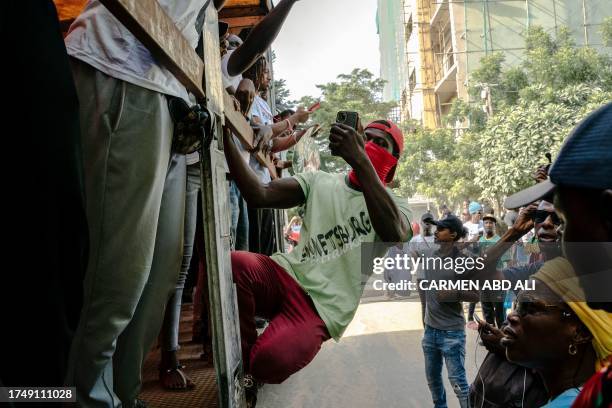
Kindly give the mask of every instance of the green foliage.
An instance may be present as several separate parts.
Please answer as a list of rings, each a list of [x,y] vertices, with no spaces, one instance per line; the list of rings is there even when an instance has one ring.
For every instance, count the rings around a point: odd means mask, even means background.
[[[482,147],[480,156],[475,162],[475,182],[481,192],[479,197],[493,201],[527,187],[533,183],[532,175],[538,166],[546,163],[545,153],[549,152],[555,157],[563,141],[575,125],[590,112],[606,102],[612,99],[612,92],[603,92],[601,89],[582,84],[555,91],[546,90],[541,84],[529,87],[529,95],[525,95],[516,106],[504,108],[496,113],[489,121],[485,129],[476,135]]]
[[[600,31],[601,31],[602,38],[604,45],[609,46],[607,47],[612,47],[612,15],[611,17],[607,17],[603,20]]]
[[[276,104],[277,110],[282,111],[288,109],[292,109],[298,102],[290,99],[290,92],[288,88],[284,79],[280,79],[278,80],[274,80],[274,87]]]
[[[452,129],[439,129],[432,131],[417,126],[412,132],[405,131],[405,152],[401,158],[396,175],[400,185],[396,190],[399,195],[409,197],[417,193],[436,199],[440,203],[451,203],[461,201],[478,193],[476,187],[472,181],[474,177],[474,168],[471,160],[479,153],[472,149],[473,145],[470,134],[457,137]]]
[[[469,93],[478,103],[454,102],[446,123],[452,126],[458,121],[469,119],[471,129],[462,133],[449,129],[429,130],[418,128],[406,138],[406,152],[400,163],[398,174],[400,182],[398,189],[401,194],[408,196],[418,193],[453,206],[467,198],[485,200],[499,205],[504,197],[532,184],[532,175],[539,165],[546,163],[545,153],[549,152],[555,157],[564,140],[576,124],[593,110],[612,99],[612,62],[608,56],[588,47],[576,47],[569,32],[563,28],[555,38],[540,27],[534,27],[527,33],[525,58],[520,65],[504,69],[504,54],[494,53],[482,59],[480,68],[471,73]],[[487,120],[480,107],[480,92],[482,88],[479,84],[488,84],[492,92],[494,115]],[[605,21],[602,31],[612,42],[612,17]]]
[[[373,74],[366,69],[354,69],[351,73],[338,75],[337,81],[317,86],[321,91],[321,108],[312,115],[312,122],[320,123],[323,129],[316,141],[320,148],[322,169],[331,172],[342,172],[347,170],[347,166],[343,159],[331,155],[328,148],[328,141],[329,129],[334,122],[338,111],[355,111],[359,113],[361,120],[364,125],[373,120],[386,118],[396,103],[382,102],[381,97],[385,81],[379,78],[374,78]],[[312,97],[307,96],[298,101],[301,106],[309,107],[317,101]]]

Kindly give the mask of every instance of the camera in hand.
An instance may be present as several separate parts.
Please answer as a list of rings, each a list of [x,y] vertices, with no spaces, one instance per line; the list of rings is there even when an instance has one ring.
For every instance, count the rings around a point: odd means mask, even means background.
[[[358,124],[359,120],[359,115],[357,112],[347,111],[339,111],[336,117],[336,122],[344,124],[353,128],[353,129],[357,129]]]

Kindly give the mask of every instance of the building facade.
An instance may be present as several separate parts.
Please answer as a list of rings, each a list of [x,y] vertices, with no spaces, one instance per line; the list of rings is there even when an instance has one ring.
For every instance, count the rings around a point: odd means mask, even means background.
[[[458,98],[469,102],[468,86],[480,84],[470,84],[470,73],[479,66],[481,58],[498,50],[505,54],[505,64],[509,66],[517,64],[525,53],[525,33],[530,26],[538,25],[554,35],[560,27],[568,27],[578,46],[588,46],[604,49],[599,31],[604,18],[612,14],[612,2],[608,0],[394,0],[400,4],[403,29],[403,37],[395,36],[403,43],[394,45],[404,50],[403,66],[399,67],[396,75],[400,81],[400,103],[402,119],[414,119],[429,128],[441,127],[444,123],[443,118],[449,111],[454,100]],[[481,84],[484,92],[486,97],[486,84]],[[393,76],[383,71],[383,78],[387,79],[386,75]]]

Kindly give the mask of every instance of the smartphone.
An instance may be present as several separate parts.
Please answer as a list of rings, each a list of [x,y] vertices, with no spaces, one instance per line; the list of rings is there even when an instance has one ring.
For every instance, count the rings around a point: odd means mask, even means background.
[[[321,106],[320,102],[318,102],[316,103],[309,108],[308,111],[312,113],[313,112],[314,112],[320,108]]]
[[[353,128],[353,129],[357,129],[358,124],[359,120],[359,116],[357,112],[345,111],[339,111],[336,117],[336,122],[344,124]]]

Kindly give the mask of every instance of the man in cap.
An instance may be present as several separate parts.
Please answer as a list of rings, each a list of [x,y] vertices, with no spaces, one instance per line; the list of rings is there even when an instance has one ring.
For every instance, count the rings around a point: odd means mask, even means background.
[[[575,127],[561,149],[557,158],[550,169],[549,178],[508,198],[504,204],[506,208],[518,208],[543,198],[550,200],[554,199],[556,209],[564,222],[563,241],[563,252],[572,265],[579,283],[572,285],[571,292],[582,292],[590,310],[604,309],[609,322],[612,311],[612,252],[610,247],[612,240],[612,103],[607,103],[592,113]],[[601,406],[607,406],[612,399],[608,390],[612,388],[612,363],[597,373],[584,385],[580,394],[572,406],[578,408]],[[612,357],[608,356],[608,363]]]
[[[469,291],[454,291],[436,290],[432,285],[436,282],[443,283],[460,279],[462,275],[457,272],[468,273],[449,266],[447,259],[453,259],[453,265],[460,265],[458,259],[472,257],[459,249],[456,243],[468,233],[460,219],[453,215],[449,215],[446,219],[436,221],[429,219],[429,223],[436,225],[435,242],[440,247],[428,258],[437,257],[444,259],[444,263],[433,262],[433,267],[425,267],[425,278],[419,285],[426,293],[425,329],[422,344],[425,360],[425,369],[428,384],[435,407],[446,407],[446,395],[442,379],[442,364],[446,362],[449,380],[462,408],[468,408],[468,386],[465,369],[465,322],[462,301],[474,302],[479,300],[479,292]]]
[[[540,199],[554,200],[556,210],[564,221],[563,242],[563,252],[575,269],[589,306],[612,312],[612,253],[611,249],[612,235],[612,103],[608,103],[591,114],[576,126],[562,147],[557,158],[551,167],[548,179],[507,198],[504,204],[506,208],[519,208]]]
[[[486,291],[481,293],[481,300],[483,312],[486,321],[491,324],[496,324],[500,328],[505,318],[504,303],[505,291],[501,291]],[[478,241],[482,251],[500,240],[500,236],[496,233],[497,221],[496,217],[492,214],[485,214],[483,218],[484,235]],[[497,265],[501,269],[505,268],[509,260],[508,251],[501,258]]]
[[[322,343],[330,338],[339,339],[355,314],[363,288],[361,281],[361,243],[388,242],[390,246],[411,239],[410,214],[406,200],[399,200],[386,185],[392,181],[403,146],[403,135],[397,125],[384,120],[374,122],[365,128],[365,138],[354,129],[343,124],[333,124],[329,139],[332,154],[342,157],[353,169],[347,174],[329,174],[321,171],[298,174],[293,177],[275,179],[265,185],[242,159],[232,138],[224,137],[225,152],[231,174],[249,205],[258,208],[290,208],[301,205],[305,207],[299,243],[291,253],[277,253],[270,256],[241,251],[232,253],[232,268],[237,290],[243,358],[247,392],[252,405],[256,395],[254,381],[266,383],[280,383],[309,363],[317,353]],[[270,320],[270,324],[261,337],[257,336],[254,320],[255,313]],[[382,257],[387,250],[386,246],[374,256]]]

